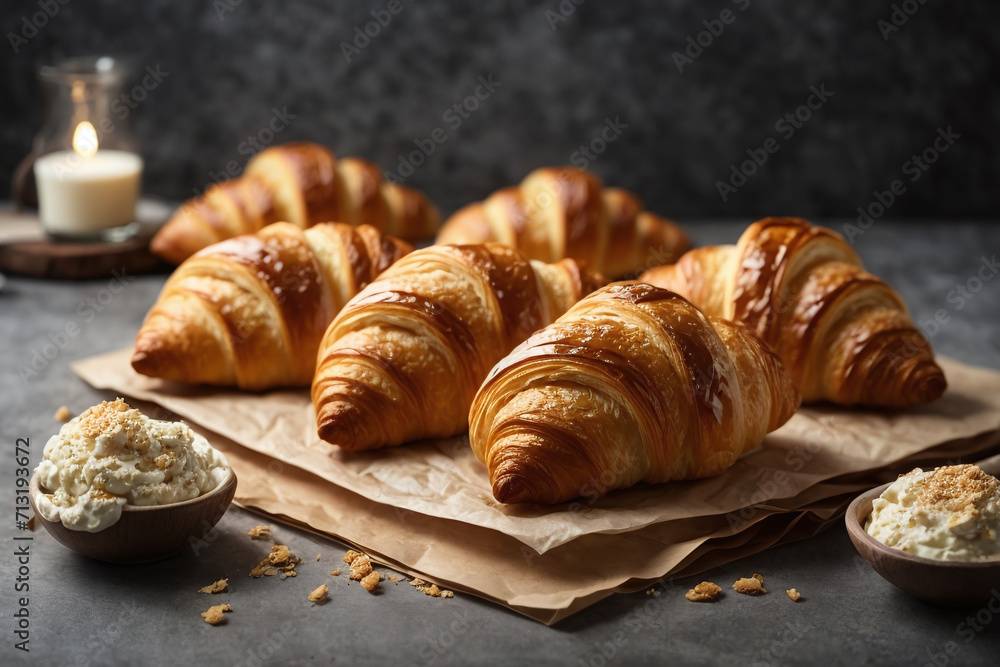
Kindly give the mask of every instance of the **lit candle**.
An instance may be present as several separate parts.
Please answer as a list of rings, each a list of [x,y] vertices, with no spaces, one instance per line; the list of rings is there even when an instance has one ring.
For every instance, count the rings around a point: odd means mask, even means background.
[[[59,151],[39,157],[34,166],[39,205],[39,212],[43,226],[49,232],[69,236],[87,236],[134,222],[136,201],[139,193],[143,163],[141,157],[133,153],[115,150],[98,150],[98,138],[92,123],[84,121],[78,124],[74,132],[71,151]]]

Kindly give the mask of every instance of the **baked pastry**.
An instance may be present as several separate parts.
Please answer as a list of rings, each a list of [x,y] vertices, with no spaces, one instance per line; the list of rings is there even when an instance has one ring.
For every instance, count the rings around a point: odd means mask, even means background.
[[[337,159],[331,151],[315,143],[297,142],[265,149],[250,160],[242,176],[210,187],[205,194],[185,203],[153,238],[151,248],[154,253],[176,264],[211,244],[240,235],[253,233],[276,221],[288,221],[303,229],[321,222],[336,221],[353,225],[368,224],[383,232],[408,240],[432,238],[440,223],[438,211],[421,193],[404,186],[383,181],[381,170],[375,164],[356,158]]]
[[[745,323],[780,355],[807,403],[826,401],[842,405],[902,408],[923,404],[939,398],[947,388],[944,374],[934,361],[930,345],[914,325],[900,296],[882,280],[863,270],[860,258],[841,235],[797,218],[766,218],[751,225],[735,245],[698,248],[686,254],[675,266],[655,268],[641,275],[640,280],[681,293],[706,313]]]
[[[139,373],[174,381],[237,387],[251,391],[283,386],[308,386],[312,381],[319,343],[329,323],[345,303],[393,262],[412,250],[412,246],[366,225],[355,227],[339,223],[318,224],[306,230],[284,221],[267,226],[256,234],[242,236],[210,246],[184,262],[168,279],[138,334],[131,366]]]
[[[499,244],[458,246],[434,246],[414,252],[398,262],[349,302],[332,322],[320,347],[312,393],[320,438],[348,450],[366,450],[398,445],[412,440],[455,435],[466,430],[471,400],[492,366],[531,333],[553,321],[579,299],[605,282],[601,276],[581,268],[572,259],[550,264],[528,260],[517,251]]]
[[[637,483],[693,479],[719,475],[741,455],[759,445],[765,434],[784,424],[796,411],[801,399],[776,354],[741,325],[706,316],[677,294],[642,283],[616,283],[599,290],[579,302],[553,324],[538,331],[495,366],[476,396],[470,411],[470,441],[476,457],[488,467],[494,497],[502,503],[559,503],[584,495],[591,499]]]
[[[529,258],[551,263],[567,257],[583,262],[607,276],[619,277],[676,260],[691,246],[684,232],[673,222],[644,210],[641,202],[633,193],[617,188],[604,188],[595,173],[570,167],[538,169],[528,175],[520,185],[499,190],[483,201],[463,207],[444,224],[437,238],[438,244],[500,242],[518,249]]]

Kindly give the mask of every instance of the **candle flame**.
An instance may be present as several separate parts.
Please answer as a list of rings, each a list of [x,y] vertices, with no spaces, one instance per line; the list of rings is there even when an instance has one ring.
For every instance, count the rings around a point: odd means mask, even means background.
[[[98,139],[96,131],[93,125],[87,121],[82,121],[77,126],[74,132],[72,143],[73,148],[76,153],[85,159],[91,158],[98,151]]]

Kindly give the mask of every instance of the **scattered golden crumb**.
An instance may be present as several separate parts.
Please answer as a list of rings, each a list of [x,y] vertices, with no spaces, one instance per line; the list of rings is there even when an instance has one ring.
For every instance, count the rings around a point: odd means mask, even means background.
[[[321,559],[321,554],[318,554],[315,559],[316,562],[319,562]]]
[[[223,578],[205,587],[201,588],[198,592],[209,594],[221,593],[226,591],[228,587],[228,578]]]
[[[343,562],[350,564],[352,562],[358,557],[363,555],[362,553],[354,550],[350,550],[346,552],[343,558]]]
[[[733,584],[732,588],[740,593],[750,595],[760,595],[768,592],[762,583],[762,578],[753,577],[751,578],[740,578]]]
[[[647,590],[646,589],[645,594],[649,597],[659,597],[660,595],[659,590],[658,592],[655,588],[651,588]]]
[[[308,599],[312,602],[317,603],[324,600],[328,598],[328,587],[326,584],[322,584],[313,591],[308,595]]]
[[[271,553],[252,569],[249,576],[256,578],[263,576],[272,576],[279,571],[285,576],[293,577],[296,576],[294,569],[302,560],[289,550],[287,546],[275,544],[271,547]]]
[[[373,571],[369,557],[365,555],[359,555],[350,563],[350,579],[359,581],[368,575]]]
[[[764,579],[762,575],[758,573],[753,573],[753,578],[758,580],[761,584],[762,586],[764,583]]]
[[[716,600],[722,589],[713,582],[703,581],[685,594],[686,599],[695,602],[710,602]]]
[[[248,535],[255,540],[267,540],[272,538],[271,528],[269,526],[259,525],[249,530]]]
[[[56,421],[65,422],[70,420],[72,416],[67,406],[62,406],[54,413],[54,418]]]
[[[223,615],[224,612],[231,612],[232,610],[230,604],[223,604],[210,607],[207,611],[201,614],[207,624],[216,625],[224,620]]]
[[[454,594],[452,591],[448,590],[442,590],[440,596],[442,598],[454,598]]]
[[[419,578],[415,578],[409,582],[409,585],[417,587],[426,585],[426,582],[425,582]]]
[[[794,588],[786,590],[787,596],[793,601],[799,601],[801,598],[801,594]]]
[[[400,581],[401,580],[393,575],[387,575],[388,580],[397,585]]]
[[[339,576],[341,575],[341,571],[339,570],[334,570],[330,572],[330,575],[335,576]]]
[[[376,571],[372,571],[368,574],[360,579],[360,583],[368,592],[372,593],[379,587],[381,579],[380,575]]]

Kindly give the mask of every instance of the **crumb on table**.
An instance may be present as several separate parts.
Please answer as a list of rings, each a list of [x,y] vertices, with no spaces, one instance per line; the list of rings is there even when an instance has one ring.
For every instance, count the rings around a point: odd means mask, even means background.
[[[223,604],[210,607],[206,612],[201,613],[201,615],[207,624],[216,625],[220,623],[224,620],[223,613],[232,611],[230,604]]]
[[[316,603],[328,599],[328,594],[329,590],[327,584],[322,584],[310,593],[307,597],[311,602]]]
[[[685,594],[685,598],[690,601],[697,602],[710,602],[716,600],[721,592],[722,588],[712,582],[707,581],[703,581],[690,590]]]

